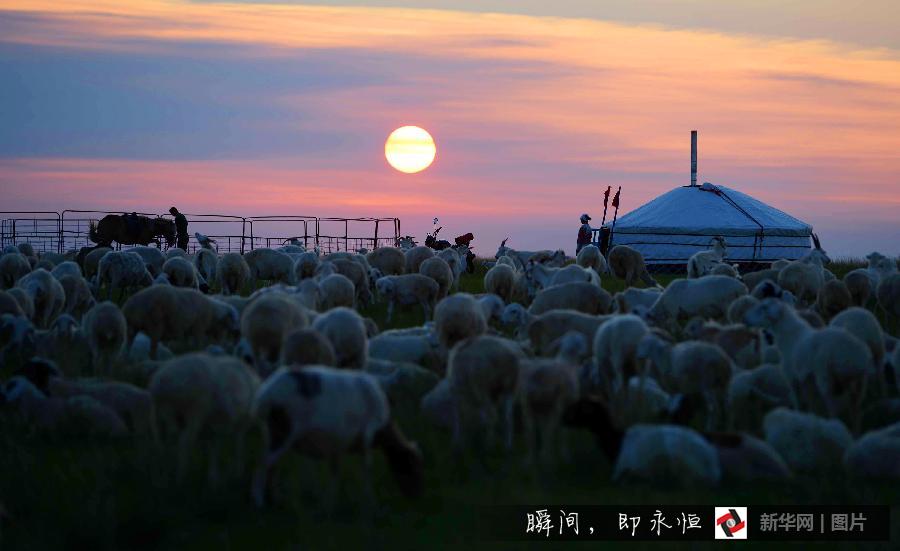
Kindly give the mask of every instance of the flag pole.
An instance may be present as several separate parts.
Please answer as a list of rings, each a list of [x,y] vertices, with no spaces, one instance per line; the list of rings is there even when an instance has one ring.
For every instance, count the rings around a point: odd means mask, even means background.
[[[614,216],[610,233],[610,246],[611,244],[618,212],[619,206],[619,202],[621,190],[621,186],[620,185],[613,200],[613,206],[615,207]]]
[[[608,186],[607,190],[605,191],[604,198],[604,207],[603,216],[602,220],[601,225],[605,224],[605,220],[607,213],[607,211],[609,196],[611,190],[611,186]]]

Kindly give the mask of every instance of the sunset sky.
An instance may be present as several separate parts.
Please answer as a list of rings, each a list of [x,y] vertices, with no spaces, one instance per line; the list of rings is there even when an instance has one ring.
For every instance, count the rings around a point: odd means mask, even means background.
[[[579,214],[589,212],[599,223],[605,186],[623,186],[621,215],[675,186],[689,184],[689,131],[699,129],[700,179],[744,191],[813,225],[832,257],[900,253],[900,4],[895,0],[865,2],[740,0],[594,2],[585,0],[376,1],[233,3],[144,0],[0,1],[0,211],[80,209],[162,211],[175,204],[184,212],[249,215],[395,216],[421,240],[437,216],[449,238],[472,230],[478,252],[491,254],[504,236],[518,249],[562,247],[573,254]],[[392,130],[406,124],[428,129],[437,144],[437,157],[431,167],[417,174],[401,174],[386,163],[383,143]]]

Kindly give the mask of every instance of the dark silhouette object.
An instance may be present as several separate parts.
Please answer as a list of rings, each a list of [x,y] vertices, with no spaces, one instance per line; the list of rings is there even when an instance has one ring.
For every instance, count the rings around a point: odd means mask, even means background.
[[[443,227],[439,227],[431,233],[426,236],[425,245],[430,248],[440,251],[450,247],[452,245],[446,240],[438,240],[437,235],[442,228]]]
[[[175,226],[172,221],[159,218],[152,218],[136,215],[110,215],[104,217],[97,223],[91,222],[88,238],[99,246],[111,246],[113,242],[126,245],[147,245],[154,241],[159,247],[160,243],[159,237],[165,239],[167,247],[171,247],[175,242]]]
[[[170,207],[169,212],[173,215],[177,238],[177,242],[176,246],[181,249],[187,251],[187,249],[189,238],[187,231],[188,222],[185,216],[178,211],[175,207]]]
[[[584,246],[591,244],[592,236],[592,229],[589,223],[591,217],[585,213],[580,216],[581,225],[578,231],[576,243],[576,253],[577,255]]]

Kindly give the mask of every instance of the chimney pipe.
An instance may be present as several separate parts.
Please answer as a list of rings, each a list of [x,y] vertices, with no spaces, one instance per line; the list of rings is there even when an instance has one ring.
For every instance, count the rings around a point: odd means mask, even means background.
[[[692,129],[691,134],[691,186],[697,186],[697,131]]]

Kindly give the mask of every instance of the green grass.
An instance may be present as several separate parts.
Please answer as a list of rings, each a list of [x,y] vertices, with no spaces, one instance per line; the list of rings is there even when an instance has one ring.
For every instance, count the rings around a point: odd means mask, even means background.
[[[251,506],[248,494],[251,466],[211,490],[206,484],[204,458],[197,452],[189,478],[182,484],[174,483],[175,459],[170,447],[161,452],[144,441],[96,442],[36,434],[8,415],[0,417],[0,503],[7,516],[0,521],[0,549],[49,549],[380,549],[563,548],[562,544],[489,543],[481,539],[484,519],[481,507],[495,505],[650,504],[898,504],[900,489],[896,484],[865,483],[840,477],[801,479],[785,484],[724,485],[716,489],[674,489],[617,485],[610,482],[610,466],[589,434],[568,430],[574,461],[538,472],[524,465],[525,449],[519,441],[511,454],[500,452],[456,457],[451,451],[448,433],[432,428],[409,404],[394,410],[406,434],[420,443],[426,459],[427,487],[424,497],[412,501],[400,496],[380,455],[375,457],[373,474],[379,505],[376,511],[366,510],[355,487],[361,480],[361,461],[356,457],[346,457],[341,466],[342,490],[337,509],[330,515],[321,510],[320,497],[329,477],[325,465],[297,455],[285,459],[277,504],[260,511]],[[398,310],[393,327],[422,323],[420,310]],[[481,292],[481,271],[463,277],[462,290]],[[895,506],[892,513],[892,542],[900,541],[900,513]],[[857,548],[851,545],[801,543],[793,548]],[[665,544],[665,548],[711,548],[712,544]],[[383,305],[365,311],[382,323]],[[253,458],[260,447],[257,433],[249,441]],[[595,549],[596,543],[577,543],[564,548]],[[603,285],[613,292],[622,283],[608,278]],[[628,548],[663,548],[659,545],[630,543]],[[658,277],[665,284],[676,276]],[[772,548],[771,543],[750,546]]]

